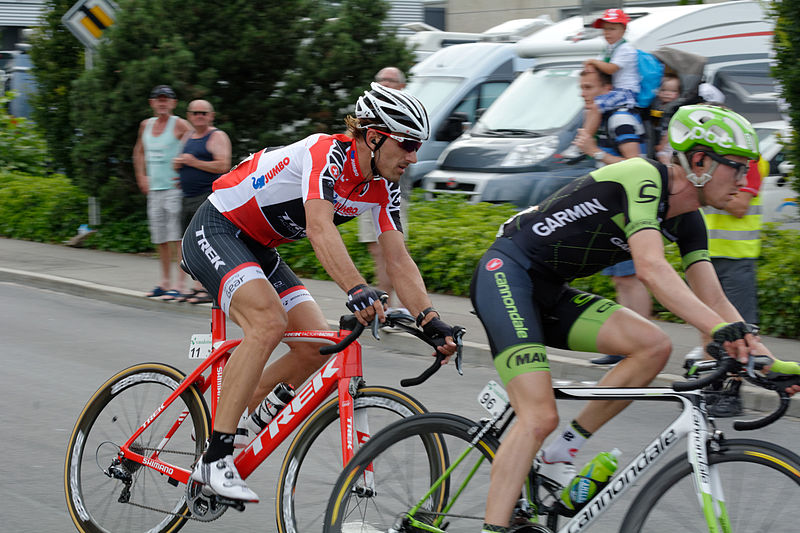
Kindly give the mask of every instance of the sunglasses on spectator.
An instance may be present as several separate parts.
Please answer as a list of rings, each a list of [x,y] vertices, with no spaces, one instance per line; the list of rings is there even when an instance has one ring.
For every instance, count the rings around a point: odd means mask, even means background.
[[[384,132],[380,130],[371,130],[382,135],[390,138],[398,142],[403,150],[409,153],[418,151],[422,147],[422,142],[417,140],[390,133]]]
[[[743,177],[747,173],[748,167],[748,163],[741,163],[724,157],[717,154],[713,152],[705,152],[710,158],[718,163],[734,168],[736,172],[736,179],[737,181]]]
[[[204,116],[209,114],[210,113],[212,112],[208,111],[197,111],[189,110],[188,113],[195,115],[200,115]]]

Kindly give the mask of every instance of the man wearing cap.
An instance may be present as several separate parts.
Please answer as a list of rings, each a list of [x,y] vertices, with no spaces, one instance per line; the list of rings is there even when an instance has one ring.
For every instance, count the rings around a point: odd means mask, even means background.
[[[181,151],[183,137],[193,129],[187,121],[172,114],[178,101],[172,87],[160,84],[150,92],[149,104],[155,116],[141,122],[133,153],[134,167],[138,186],[147,197],[147,211],[152,243],[157,245],[161,269],[161,281],[147,296],[169,301],[176,300],[183,290],[184,276],[179,267],[180,259],[180,241],[182,237],[181,216],[182,194],[177,184],[178,175],[171,162]],[[175,265],[175,282],[170,281],[173,261]]]

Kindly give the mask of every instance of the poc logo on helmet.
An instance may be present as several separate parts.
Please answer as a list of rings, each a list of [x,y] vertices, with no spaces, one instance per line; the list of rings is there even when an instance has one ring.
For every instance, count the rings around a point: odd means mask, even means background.
[[[689,138],[696,140],[702,140],[710,144],[717,145],[724,148],[731,148],[734,144],[727,134],[721,136],[711,130],[707,130],[699,126],[694,126],[689,133]]]

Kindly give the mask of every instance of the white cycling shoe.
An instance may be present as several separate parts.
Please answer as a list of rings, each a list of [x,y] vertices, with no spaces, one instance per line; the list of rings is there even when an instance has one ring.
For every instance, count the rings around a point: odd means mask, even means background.
[[[545,460],[543,450],[539,450],[534,460],[534,467],[538,475],[545,477],[553,481],[561,488],[568,486],[569,484],[577,474],[575,467],[572,463],[566,462],[556,462],[550,463]]]
[[[206,464],[201,458],[192,469],[191,480],[204,484],[205,488],[217,495],[230,499],[256,503],[260,500],[256,493],[249,489],[240,476],[234,464],[233,455],[228,455],[223,458]]]

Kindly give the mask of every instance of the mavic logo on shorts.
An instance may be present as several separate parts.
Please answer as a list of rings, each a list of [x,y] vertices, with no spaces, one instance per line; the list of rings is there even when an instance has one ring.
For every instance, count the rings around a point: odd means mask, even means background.
[[[220,266],[225,266],[224,262],[205,237],[204,226],[201,226],[200,230],[196,231],[196,237],[199,237],[197,243],[200,247],[202,252],[205,254],[216,270],[218,270]]]
[[[534,371],[549,370],[549,365],[544,345],[539,344],[525,344],[517,347],[508,353],[506,357],[505,366],[510,369],[518,369],[524,366],[526,371]]]

